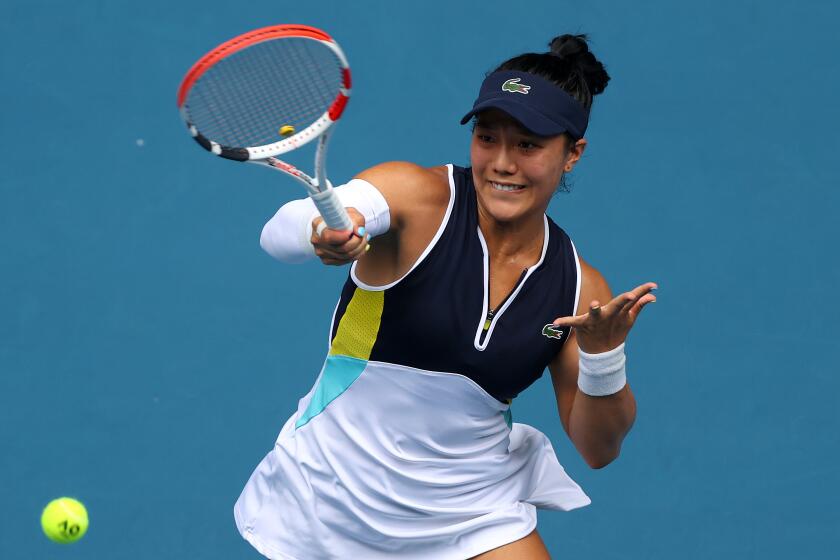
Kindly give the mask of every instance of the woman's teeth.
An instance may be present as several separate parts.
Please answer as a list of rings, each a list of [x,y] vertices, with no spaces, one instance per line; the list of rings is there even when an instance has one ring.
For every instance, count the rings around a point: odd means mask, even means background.
[[[520,190],[526,188],[522,185],[513,185],[501,184],[493,182],[491,184],[494,189],[504,191],[513,191]]]

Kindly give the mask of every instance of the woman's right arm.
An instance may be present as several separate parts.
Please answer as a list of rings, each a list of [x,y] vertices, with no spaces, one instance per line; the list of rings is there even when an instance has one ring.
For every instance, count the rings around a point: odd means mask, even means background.
[[[360,280],[370,285],[384,285],[400,278],[410,269],[434,237],[444,217],[450,198],[448,168],[444,166],[425,168],[408,162],[388,162],[371,168],[359,174],[356,179],[365,181],[376,189],[386,201],[389,213],[389,229],[370,244],[370,251],[359,253],[354,244],[358,238],[347,238],[345,233],[325,230],[320,238],[313,235],[312,241],[316,252],[325,264],[345,264],[359,259],[355,272]],[[336,258],[336,245],[344,260]],[[318,217],[313,221],[315,228],[322,218]]]
[[[336,188],[336,192],[346,207],[354,226],[353,232],[324,229],[319,236],[315,233],[322,220],[310,199],[295,200],[285,205],[264,226],[260,242],[264,250],[279,260],[286,262],[300,262],[317,255],[325,264],[341,265],[351,262],[364,254],[368,239],[366,234],[358,236],[358,228],[368,226],[369,232],[380,237],[364,259],[371,264],[362,269],[372,269],[374,276],[388,276],[388,269],[399,270],[401,263],[415,253],[415,245],[426,245],[434,234],[442,218],[449,200],[448,173],[446,167],[424,168],[407,162],[389,162],[367,169],[347,184]]]
[[[445,166],[426,168],[407,162],[387,162],[373,167],[362,172],[356,178],[364,180],[371,184],[384,196],[390,211],[391,231],[399,233],[411,226],[418,217],[418,213],[422,214],[440,208],[445,209],[449,201],[448,172]]]

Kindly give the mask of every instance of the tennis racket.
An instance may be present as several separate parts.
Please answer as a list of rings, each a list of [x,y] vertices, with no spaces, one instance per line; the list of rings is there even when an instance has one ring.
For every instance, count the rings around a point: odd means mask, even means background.
[[[178,90],[177,105],[190,133],[197,143],[213,154],[230,160],[260,164],[285,173],[303,184],[329,229],[352,230],[352,223],[326,177],[325,162],[330,133],[346,107],[351,92],[351,75],[346,57],[336,42],[324,31],[304,25],[276,25],[250,31],[223,43],[199,59],[186,74]],[[277,157],[318,139],[315,155],[314,177]]]

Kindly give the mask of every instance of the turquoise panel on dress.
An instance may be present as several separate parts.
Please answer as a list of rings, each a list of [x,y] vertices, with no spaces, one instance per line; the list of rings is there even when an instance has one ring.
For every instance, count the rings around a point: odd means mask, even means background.
[[[359,376],[367,365],[368,361],[341,355],[329,355],[326,360],[323,373],[312,397],[304,413],[297,421],[295,425],[296,429],[304,425],[324,410],[327,405],[343,393]]]
[[[512,428],[512,413],[510,408],[508,408],[508,409],[502,412],[505,421],[509,428]]]

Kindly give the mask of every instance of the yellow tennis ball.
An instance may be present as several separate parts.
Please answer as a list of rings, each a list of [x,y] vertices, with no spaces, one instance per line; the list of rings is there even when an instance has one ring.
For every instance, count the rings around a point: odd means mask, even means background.
[[[82,503],[72,498],[63,497],[51,501],[42,512],[41,523],[44,532],[49,539],[58,543],[72,543],[80,539],[86,533],[89,523],[87,511]]]
[[[295,133],[295,129],[294,126],[288,125],[283,125],[279,130],[280,135],[285,137],[291,135]]]

